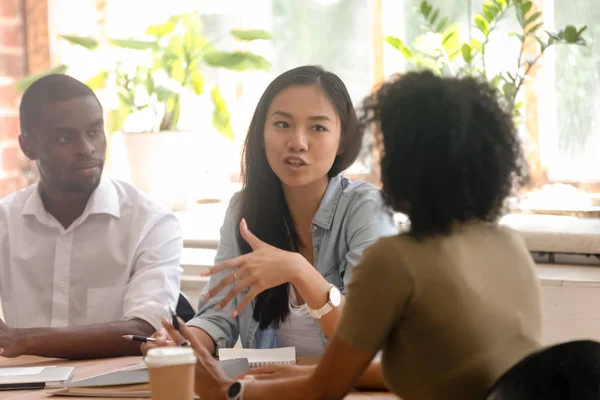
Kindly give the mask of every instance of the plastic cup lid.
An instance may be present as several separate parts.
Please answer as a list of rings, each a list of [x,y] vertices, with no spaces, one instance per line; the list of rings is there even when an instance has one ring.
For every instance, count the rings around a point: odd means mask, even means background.
[[[197,360],[194,350],[189,347],[157,347],[149,350],[144,360],[146,366],[150,368],[155,367],[161,367],[178,365],[195,364]]]

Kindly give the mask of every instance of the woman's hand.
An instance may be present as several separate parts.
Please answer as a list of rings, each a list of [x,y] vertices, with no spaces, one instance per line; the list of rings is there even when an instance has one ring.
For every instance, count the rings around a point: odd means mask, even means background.
[[[244,219],[240,223],[240,231],[243,238],[252,247],[252,252],[226,261],[203,272],[201,276],[209,276],[224,270],[234,270],[231,274],[226,277],[205,294],[204,300],[212,298],[228,286],[234,284],[229,293],[217,304],[217,310],[222,309],[234,299],[236,295],[245,290],[249,289],[231,315],[233,319],[260,293],[265,290],[289,282],[293,282],[307,267],[312,267],[304,257],[298,253],[285,251],[264,243],[250,232]]]
[[[197,360],[195,371],[195,393],[204,400],[220,400],[226,398],[226,393],[229,387],[233,382],[223,372],[218,363],[200,343],[183,321],[178,317],[181,333],[181,335],[165,317],[162,321],[170,340],[175,343],[181,343],[186,339],[189,341],[196,354]]]
[[[263,367],[253,368],[249,370],[240,377],[240,379],[249,376],[254,376],[257,380],[276,379],[295,377],[312,374],[316,368],[316,364],[314,365],[272,365]]]

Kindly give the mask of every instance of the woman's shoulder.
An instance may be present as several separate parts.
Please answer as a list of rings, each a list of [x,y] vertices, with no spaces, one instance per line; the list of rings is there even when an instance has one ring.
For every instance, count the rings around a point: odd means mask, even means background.
[[[349,207],[359,207],[366,203],[370,203],[373,207],[385,208],[381,190],[376,186],[368,182],[357,180],[353,181],[343,176],[339,176],[339,184],[341,193],[340,197],[346,200]]]

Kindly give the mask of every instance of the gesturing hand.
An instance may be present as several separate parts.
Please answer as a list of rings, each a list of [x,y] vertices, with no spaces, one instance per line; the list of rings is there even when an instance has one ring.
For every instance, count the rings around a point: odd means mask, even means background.
[[[13,328],[8,327],[1,319],[0,321],[0,356],[11,358],[17,357],[23,354],[23,345],[21,336],[18,334],[18,330]]]
[[[216,400],[225,398],[227,389],[232,382],[225,374],[218,363],[200,343],[181,319],[178,318],[181,330],[181,334],[171,325],[170,321],[163,318],[162,322],[167,332],[168,337],[175,343],[181,343],[185,338],[189,341],[196,354],[197,360],[195,371],[195,391],[203,400]]]
[[[224,270],[234,270],[231,274],[224,278],[204,295],[204,299],[211,299],[229,285],[233,285],[230,291],[217,305],[218,309],[223,308],[233,300],[237,294],[245,290],[249,289],[231,315],[233,319],[260,293],[265,290],[294,280],[301,272],[309,263],[303,256],[298,253],[281,250],[262,241],[249,231],[246,222],[243,218],[240,224],[240,231],[241,235],[251,248],[252,252],[226,261],[203,272],[202,276],[209,276]]]

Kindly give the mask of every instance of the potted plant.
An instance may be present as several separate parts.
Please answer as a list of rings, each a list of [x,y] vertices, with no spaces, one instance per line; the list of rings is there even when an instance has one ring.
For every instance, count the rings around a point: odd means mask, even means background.
[[[474,36],[468,40],[460,39],[460,24],[450,23],[448,18],[442,16],[440,10],[426,1],[421,2],[418,12],[424,22],[423,26],[424,32],[415,39],[413,45],[409,46],[397,37],[389,36],[385,38],[386,42],[399,51],[408,62],[411,69],[427,69],[442,75],[456,76],[465,75],[481,77],[489,81],[499,92],[501,102],[513,116],[517,124],[520,120],[523,102],[518,101],[520,92],[535,66],[548,48],[557,44],[578,45],[586,45],[582,33],[586,30],[586,26],[578,28],[570,24],[556,33],[544,31],[541,12],[534,12],[532,0],[489,0],[484,2],[483,10],[473,16]],[[500,21],[513,9],[520,28],[518,32],[509,33],[519,44],[520,48],[513,69],[490,76],[489,67],[486,57],[491,36]],[[528,41],[534,41],[537,45],[536,54],[527,54],[526,50]]]
[[[229,141],[234,139],[228,108],[218,86],[214,86],[208,90],[205,86],[204,72],[209,68],[223,68],[235,71],[270,70],[270,64],[264,57],[247,51],[221,51],[214,46],[221,38],[211,41],[203,35],[201,17],[196,13],[185,13],[168,18],[164,23],[148,26],[142,39],[123,39],[111,38],[102,44],[96,38],[67,35],[62,35],[63,39],[92,51],[100,48],[131,52],[136,55],[135,61],[119,61],[101,71],[86,82],[93,90],[106,89],[116,94],[116,100],[107,111],[107,133],[121,132],[132,181],[140,189],[156,197],[175,210],[184,209],[194,197],[194,189],[202,184],[202,171],[206,171],[207,167],[198,155],[202,132],[178,131],[182,95],[188,92],[200,97],[209,93],[212,104],[212,128]],[[272,39],[268,32],[260,30],[230,30],[231,37],[242,41],[265,40]],[[24,88],[40,75],[25,78],[19,87]],[[60,65],[47,72],[64,73],[67,66]]]

